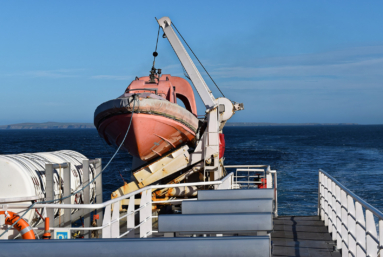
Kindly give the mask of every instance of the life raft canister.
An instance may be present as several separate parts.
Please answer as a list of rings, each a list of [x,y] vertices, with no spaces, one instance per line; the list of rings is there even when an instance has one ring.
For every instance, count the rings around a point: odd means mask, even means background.
[[[4,215],[6,216],[5,220],[5,224],[10,225],[11,225],[17,221],[18,221],[14,226],[14,228],[20,232],[22,236],[23,239],[35,239],[35,235],[32,228],[30,226],[25,220],[21,218],[21,220],[19,215],[13,212],[9,211],[5,212],[6,211],[0,211],[0,215]]]

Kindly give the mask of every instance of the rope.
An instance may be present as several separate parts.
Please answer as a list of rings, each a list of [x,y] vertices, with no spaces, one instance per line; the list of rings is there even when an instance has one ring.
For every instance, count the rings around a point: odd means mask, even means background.
[[[161,28],[159,25],[158,31],[156,45],[155,52],[157,52],[158,41],[159,37],[160,29]]]
[[[157,51],[159,37],[160,29],[161,28],[159,25],[158,31],[156,44],[155,51],[153,53],[154,58],[153,63],[153,69],[155,66],[155,59],[158,54]]]
[[[115,157],[119,151],[121,147],[125,141],[126,138],[130,129],[133,117],[135,106],[135,102],[137,99],[137,95],[133,95],[133,105],[132,114],[128,128],[124,137],[121,143],[111,158],[106,165],[98,175],[94,177],[91,181],[82,188],[76,191],[69,195],[55,200],[54,198],[53,200],[37,202],[38,201],[33,202],[31,206],[21,215],[17,221],[16,221],[3,232],[0,236],[0,238],[6,233],[10,230],[9,229],[14,227],[14,225],[18,223],[25,215],[28,211],[32,209],[35,204],[38,204],[51,203],[55,201],[61,201],[66,199],[74,195],[83,190],[91,184],[97,179],[97,177],[101,175]]]
[[[173,21],[172,23],[171,23],[178,33],[182,39],[188,47],[193,54],[194,56],[198,61],[207,74],[215,85],[219,91],[222,95],[224,97],[225,97],[223,93],[220,89],[216,83],[205,68],[201,62],[191,48],[181,34],[176,27]]]

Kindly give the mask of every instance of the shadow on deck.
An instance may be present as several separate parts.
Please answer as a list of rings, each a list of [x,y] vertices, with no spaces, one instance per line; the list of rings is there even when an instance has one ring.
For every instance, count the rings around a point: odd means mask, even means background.
[[[318,216],[281,216],[274,219],[274,231],[271,235],[273,246],[273,257],[280,257],[294,256],[301,257],[328,257],[334,256],[341,257],[341,252],[334,252],[334,243],[331,238],[331,234],[328,233],[323,221],[320,220]]]

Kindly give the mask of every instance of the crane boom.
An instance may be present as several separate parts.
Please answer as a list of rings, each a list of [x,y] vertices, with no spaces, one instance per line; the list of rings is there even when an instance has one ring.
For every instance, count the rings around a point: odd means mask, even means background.
[[[204,104],[207,109],[213,108],[216,104],[216,100],[200,73],[191,59],[189,55],[181,42],[173,29],[171,25],[171,21],[169,17],[163,17],[157,21],[162,28],[167,38],[176,54],[191,80],[196,89]]]
[[[223,160],[220,160],[219,155],[219,146],[220,142],[219,133],[222,133],[222,129],[228,119],[230,119],[235,112],[243,109],[243,104],[235,103],[224,97],[219,98],[215,98],[181,42],[171,25],[171,21],[169,17],[162,17],[161,19],[157,20],[159,25],[161,26],[167,38],[192,82],[203,102],[206,108],[206,117],[207,127],[203,135],[197,142],[195,150],[190,156],[191,164],[204,159],[204,173],[209,172],[212,179],[216,180],[223,176]]]

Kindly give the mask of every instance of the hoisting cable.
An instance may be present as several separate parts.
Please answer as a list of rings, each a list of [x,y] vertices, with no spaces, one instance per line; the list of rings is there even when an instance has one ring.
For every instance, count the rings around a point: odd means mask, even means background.
[[[215,85],[222,95],[224,97],[225,97],[223,93],[220,89],[216,83],[205,68],[201,62],[191,48],[181,34],[176,27],[173,21],[171,24],[172,26],[173,24],[173,26],[180,36],[185,43],[188,47],[191,52],[192,52],[194,56],[198,61],[207,74]]]
[[[52,203],[56,201],[61,201],[66,199],[78,193],[83,190],[91,184],[97,179],[97,177],[101,175],[105,169],[106,169],[117,154],[125,141],[131,126],[132,121],[135,108],[135,102],[137,99],[137,95],[136,94],[132,95],[133,99],[132,98],[133,104],[132,114],[128,128],[124,137],[121,143],[111,158],[105,166],[98,175],[93,178],[90,182],[80,189],[70,194],[59,199],[57,199],[46,201],[37,202],[37,201],[33,202],[31,206],[20,216],[18,220],[17,220],[3,232],[0,236],[0,238],[6,233],[10,230],[9,229],[14,227],[14,225],[18,223],[25,215],[28,211],[32,209],[35,204],[41,204]]]
[[[153,69],[155,66],[155,59],[158,55],[157,50],[159,37],[160,29],[161,28],[159,25],[158,31],[156,44],[155,51],[153,53],[154,58],[153,63]]]

